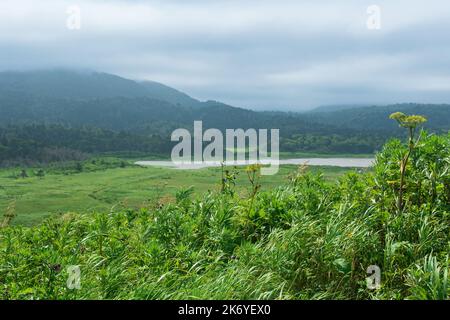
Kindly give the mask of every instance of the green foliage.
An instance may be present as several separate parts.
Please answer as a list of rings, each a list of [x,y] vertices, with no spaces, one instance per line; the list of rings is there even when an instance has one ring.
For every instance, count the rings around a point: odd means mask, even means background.
[[[226,168],[224,164],[221,164],[221,175],[222,173],[221,182],[221,192],[225,194],[232,195],[236,194],[235,193],[236,180],[239,172],[236,169],[236,167],[232,169],[231,170]]]
[[[407,298],[418,300],[427,300],[431,299],[438,300],[448,300],[450,293],[450,286],[448,280],[448,273],[449,267],[448,262],[449,260],[447,255],[445,258],[445,264],[442,269],[436,257],[430,255],[425,257],[422,265],[417,265],[415,270],[411,270],[408,274],[407,278],[407,282],[410,287],[411,295]]]
[[[38,177],[43,178],[45,175],[45,171],[42,169],[40,169],[34,174]]]
[[[399,123],[400,127],[407,128],[409,132],[408,151],[404,154],[400,163],[400,174],[399,189],[397,197],[397,208],[400,212],[404,209],[403,194],[405,186],[405,181],[406,169],[408,165],[409,160],[412,154],[419,143],[420,135],[418,140],[415,140],[415,131],[418,126],[426,122],[428,120],[424,117],[419,115],[406,115],[401,112],[396,112],[390,115],[390,119],[396,120]]]
[[[162,136],[156,135],[146,136],[91,127],[74,128],[61,125],[46,125],[28,124],[4,127],[0,127],[0,167],[9,167],[19,165],[46,165],[60,162],[83,161],[89,158],[89,154],[100,154],[108,152],[138,152],[158,154],[169,154],[172,144],[164,142]]]
[[[250,192],[244,193],[212,191],[191,198],[191,189],[182,189],[176,195],[176,201],[156,207],[151,206],[138,209],[121,208],[90,214],[68,214],[50,219],[34,227],[10,226],[0,229],[0,298],[5,299],[449,299],[448,279],[450,240],[450,204],[448,196],[448,180],[450,135],[440,136],[423,134],[408,163],[403,214],[397,214],[396,202],[399,174],[398,165],[407,147],[397,140],[390,141],[378,156],[373,172],[347,174],[334,182],[327,182],[321,173],[313,173],[305,166],[292,175],[288,183],[272,190],[260,190],[254,167],[248,169]],[[371,290],[366,287],[367,267],[377,265],[381,270],[381,289]],[[67,289],[67,266],[78,265],[81,270],[81,290]]]
[[[426,205],[430,206],[427,210],[432,212],[435,207],[440,206],[448,210],[450,199],[448,192],[449,188],[450,142],[450,134],[446,135],[432,135],[422,132],[419,141],[411,153],[408,163],[405,166],[404,185],[405,197],[404,201],[411,206],[420,207]],[[377,200],[377,204],[387,210],[393,210],[392,206],[397,198],[400,185],[401,175],[399,168],[399,164],[403,161],[405,153],[408,153],[408,147],[397,140],[393,140],[386,144],[381,153],[377,154],[374,169],[374,181],[378,195]]]

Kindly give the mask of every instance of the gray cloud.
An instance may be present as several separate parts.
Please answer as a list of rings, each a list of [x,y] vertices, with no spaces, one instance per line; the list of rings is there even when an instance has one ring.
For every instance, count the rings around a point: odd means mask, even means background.
[[[168,0],[160,1],[42,0],[38,3],[30,0],[3,0],[0,4],[0,70],[65,67],[94,69],[133,78],[159,81],[175,87],[201,99],[216,99],[238,106],[256,109],[298,109],[328,104],[419,102],[450,102],[450,5],[447,0],[432,0],[425,2],[417,0],[371,1],[351,0],[339,3],[330,0],[314,1],[239,0],[195,1]],[[74,31],[66,29],[67,7],[77,4],[81,10],[81,30]],[[367,30],[367,6],[377,4],[381,9],[381,30]]]

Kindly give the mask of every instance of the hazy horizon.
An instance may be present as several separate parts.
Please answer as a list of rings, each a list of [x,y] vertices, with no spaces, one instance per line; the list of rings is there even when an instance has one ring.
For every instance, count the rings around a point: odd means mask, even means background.
[[[263,108],[254,108],[242,106],[231,105],[229,106],[256,111],[289,112],[307,112],[322,108],[325,110],[337,107],[351,108],[368,107],[379,107],[391,105],[420,104],[429,104],[427,103],[419,103],[412,101],[398,101],[400,102],[382,104],[364,103],[359,103],[351,104],[353,103],[330,104],[317,105],[300,109],[286,107],[284,108],[273,108],[269,107]],[[22,73],[45,72],[70,72],[82,74],[104,74],[112,76],[116,76],[123,79],[134,81],[138,83],[152,82],[161,84],[185,94],[201,102],[214,101],[226,103],[213,98],[209,99],[200,99],[186,92],[182,91],[175,87],[172,87],[160,82],[152,80],[142,80],[129,78],[116,74],[90,69],[77,69],[64,67],[58,68],[50,68],[44,69],[38,68],[23,70],[2,70],[0,73]],[[443,102],[441,103],[432,103],[438,105],[450,105],[450,103]]]

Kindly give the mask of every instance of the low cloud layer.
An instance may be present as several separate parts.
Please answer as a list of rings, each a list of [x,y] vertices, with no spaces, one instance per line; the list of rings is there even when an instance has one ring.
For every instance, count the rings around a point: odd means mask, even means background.
[[[197,0],[126,1],[82,0],[75,1],[57,0],[1,0],[0,5],[0,70],[19,70],[53,68],[81,68],[113,73],[134,79],[158,81],[182,90],[199,99],[215,99],[238,106],[256,109],[296,110],[329,104],[380,104],[402,102],[450,103],[450,3],[446,0],[393,0],[373,1],[352,0],[339,2],[328,0],[309,1],[287,0],[219,0],[215,1]],[[377,5],[381,10],[381,30],[372,30],[367,27],[369,5]],[[67,28],[68,9],[71,5],[81,9],[81,27],[78,31]]]

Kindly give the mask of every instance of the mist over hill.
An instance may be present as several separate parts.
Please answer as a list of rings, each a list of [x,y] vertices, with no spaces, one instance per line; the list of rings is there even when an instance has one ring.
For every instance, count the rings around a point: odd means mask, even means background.
[[[202,120],[204,129],[215,128],[222,130],[229,128],[280,129],[282,151],[334,153],[371,153],[378,149],[388,137],[402,135],[401,131],[393,121],[388,119],[390,113],[400,111],[411,114],[422,114],[428,117],[427,130],[442,132],[450,130],[450,105],[401,104],[386,106],[338,106],[318,109],[303,113],[289,112],[259,112],[235,107],[216,101],[200,101],[180,91],[156,82],[140,82],[105,73],[63,70],[42,70],[26,72],[0,72],[0,81],[0,160],[32,158],[34,154],[41,154],[43,149],[65,148],[76,151],[92,153],[111,151],[138,151],[146,153],[167,154],[171,148],[170,133],[177,128],[191,129],[195,120]],[[122,139],[117,145],[107,139]],[[76,137],[83,137],[84,144],[78,143]],[[52,135],[59,135],[57,140]]]
[[[110,74],[91,71],[49,70],[37,70],[39,71],[17,72],[0,72],[0,88],[1,92],[15,92],[26,93],[31,95],[52,98],[82,99],[123,97],[134,98],[143,97],[147,97],[172,103],[195,104],[200,102],[183,93],[159,83],[155,82],[138,82]]]
[[[8,72],[0,73],[0,104],[0,125],[10,125],[36,123],[59,124],[71,126],[95,126],[106,129],[146,133],[160,133],[167,134],[175,127],[191,127],[194,120],[203,120],[206,126],[222,129],[231,128],[275,128],[281,121],[285,131],[298,130],[319,131],[326,130],[325,126],[322,128],[316,124],[312,126],[301,119],[298,115],[279,113],[258,112],[234,107],[215,101],[201,102],[177,90],[156,82],[138,82],[103,73],[88,72],[61,71]],[[161,130],[160,123],[167,124],[167,130]]]

